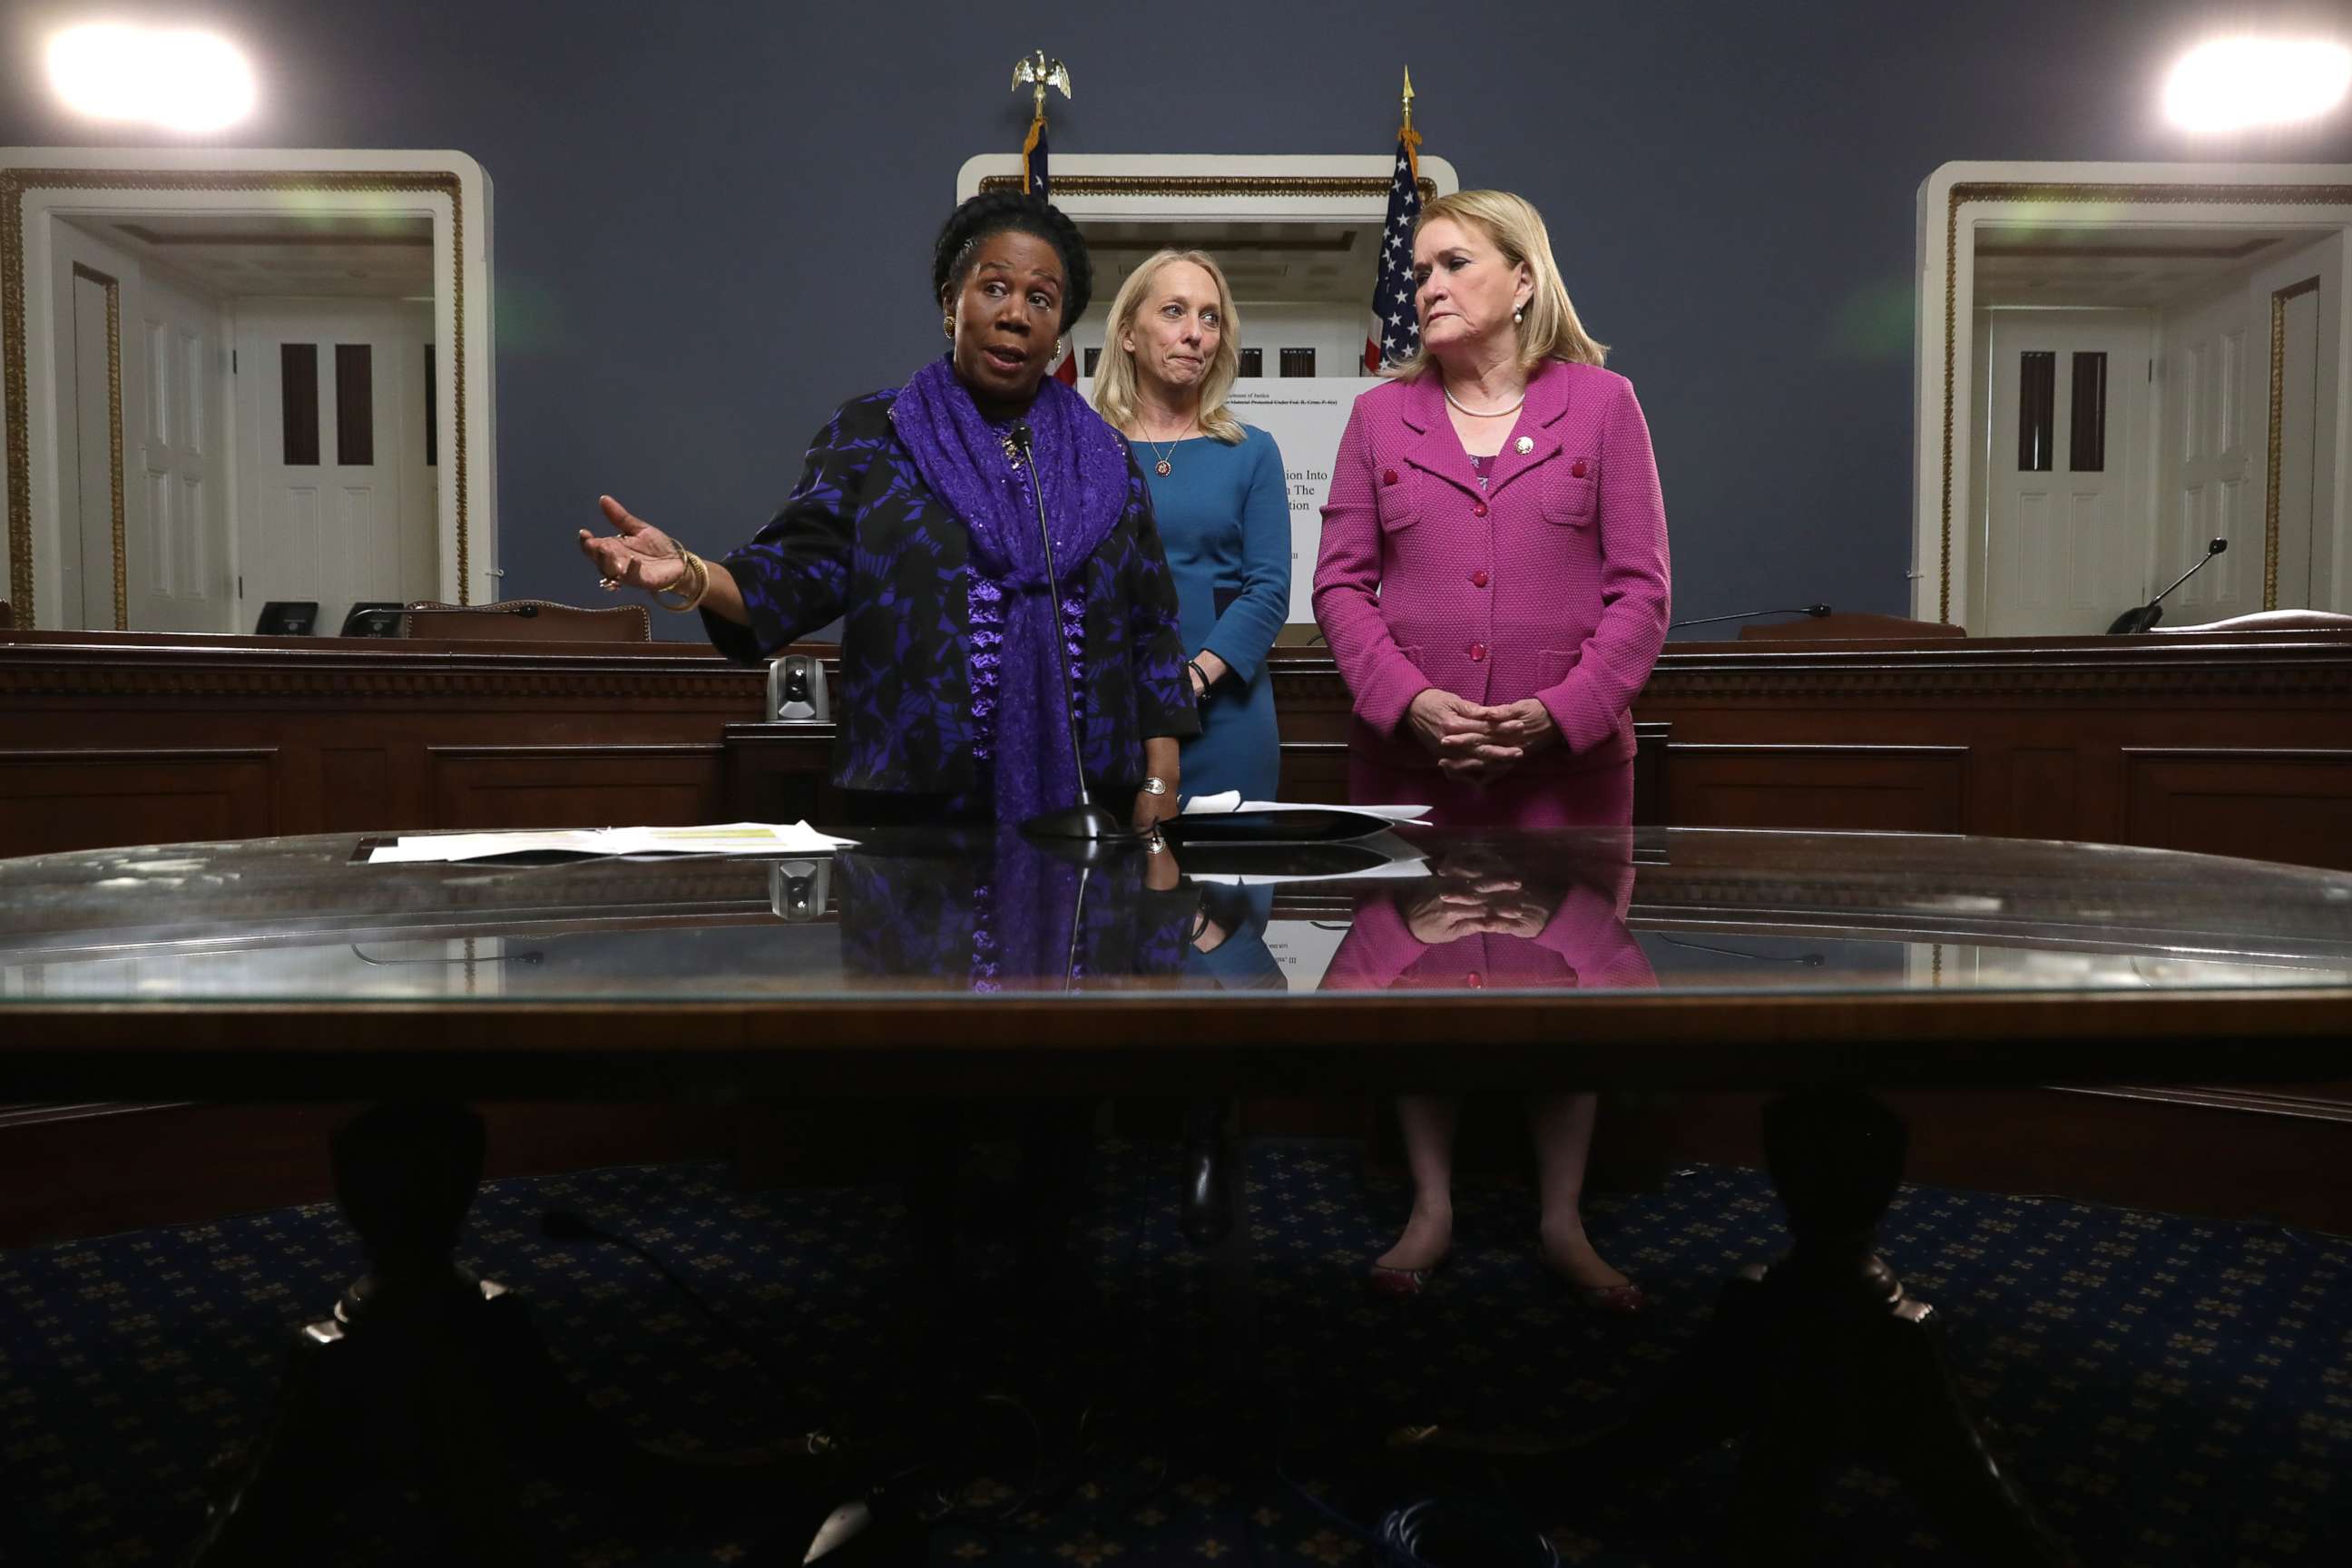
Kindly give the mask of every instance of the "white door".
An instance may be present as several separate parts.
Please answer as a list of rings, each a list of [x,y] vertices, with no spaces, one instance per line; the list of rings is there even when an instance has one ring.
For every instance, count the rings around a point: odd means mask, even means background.
[[[2231,546],[2165,600],[2163,625],[2186,626],[2261,609],[2263,535],[2260,479],[2252,474],[2248,440],[2248,352],[2253,346],[2266,357],[2266,344],[2251,344],[2246,291],[2241,283],[2206,302],[2168,313],[2158,374],[2164,395],[2158,542],[2150,564],[2147,595],[2162,591],[2206,553],[2210,540],[2223,537]]]
[[[141,280],[138,325],[144,349],[139,386],[125,388],[127,404],[136,398],[135,446],[129,465],[132,482],[141,486],[145,505],[131,510],[140,521],[127,542],[127,574],[131,629],[223,632],[240,630],[228,579],[227,504],[223,444],[226,421],[220,393],[224,354],[222,313],[213,301],[149,268]]]
[[[2148,597],[2143,585],[2153,528],[2144,482],[2152,331],[2146,312],[2120,310],[1995,310],[1991,313],[1987,535],[1987,602],[1971,630],[1988,637],[2102,634],[2116,615]]]
[[[426,482],[423,471],[407,475],[407,455],[424,449],[411,429],[425,416],[416,311],[397,300],[257,300],[241,303],[237,326],[241,512],[239,543],[243,629],[249,629],[270,601],[316,601],[318,634],[333,636],[354,603],[397,603],[434,595],[435,552],[433,509],[405,504],[404,489]]]

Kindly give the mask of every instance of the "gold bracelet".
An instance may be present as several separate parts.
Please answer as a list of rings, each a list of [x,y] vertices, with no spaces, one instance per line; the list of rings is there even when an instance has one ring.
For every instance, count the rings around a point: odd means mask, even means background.
[[[679,594],[681,590],[676,585],[657,591],[655,597],[665,608],[676,613],[688,613],[697,609],[709,590],[710,578],[708,563],[694,552],[681,547],[680,557],[689,579],[693,584],[693,592],[681,602],[671,603],[668,596]]]

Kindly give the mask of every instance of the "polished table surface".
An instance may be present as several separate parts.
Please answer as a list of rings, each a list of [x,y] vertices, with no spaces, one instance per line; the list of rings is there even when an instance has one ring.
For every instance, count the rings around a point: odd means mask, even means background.
[[[367,865],[359,835],[80,852],[0,862],[0,1097],[338,1098],[401,1094],[609,1098],[823,1091],[1266,1090],[1503,1083],[1605,1088],[2332,1079],[2352,1068],[2352,874],[2142,849],[1948,837],[1691,830],[1465,834],[1417,830],[1400,837],[1423,858],[1387,863],[1360,845],[1125,847],[1087,870],[1016,837],[878,832],[830,859],[609,859],[528,864]]]
[[[367,1099],[383,1102],[338,1136],[338,1197],[369,1244],[371,1274],[304,1335],[286,1407],[299,1414],[250,1467],[201,1555],[210,1564],[293,1560],[281,1546],[323,1533],[342,1473],[317,1473],[342,1434],[416,1421],[415,1343],[478,1398],[428,1421],[420,1453],[489,1430],[499,1454],[543,1459],[563,1437],[573,1474],[634,1476],[604,1454],[509,1297],[455,1271],[448,1256],[480,1172],[479,1123],[433,1100],[653,1095],[1171,1092],[1467,1086],[1779,1088],[1764,1142],[1795,1245],[1780,1265],[1729,1280],[1714,1318],[1648,1405],[1617,1427],[1507,1449],[1544,1497],[1612,1462],[1636,1478],[1749,1433],[1735,1531],[1805,1562],[1803,1512],[1833,1455],[1859,1452],[1906,1478],[1975,1561],[2060,1565],[2067,1557],[1973,1429],[1937,1352],[1934,1317],[1871,1252],[1872,1234],[1902,1171],[1903,1131],[1866,1090],[1891,1083],[2343,1077],[2352,1005],[2352,874],[2138,849],[1959,837],[1681,830],[1653,834],[1415,834],[1416,857],[1390,861],[1363,846],[1133,847],[1084,868],[1015,838],[879,834],[830,858],[368,865],[354,836],[79,853],[0,862],[0,1093]],[[1216,1245],[1238,1401],[1258,1388],[1244,1187],[1187,1163]],[[435,1500],[459,1540],[506,1516],[497,1468]],[[1422,1462],[1496,1464],[1492,1438],[1420,1425],[1405,1433]],[[644,1496],[672,1495],[677,1462],[636,1455]],[[800,1483],[814,1518],[838,1495]]]

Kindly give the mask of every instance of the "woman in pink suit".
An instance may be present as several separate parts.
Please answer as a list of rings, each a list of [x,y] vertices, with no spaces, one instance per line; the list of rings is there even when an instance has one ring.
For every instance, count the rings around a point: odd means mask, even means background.
[[[1601,367],[1606,350],[1584,331],[1559,277],[1541,216],[1519,196],[1471,190],[1434,200],[1424,209],[1412,244],[1421,347],[1389,381],[1359,397],[1340,447],[1325,517],[1313,595],[1318,619],[1352,693],[1351,796],[1359,802],[1428,802],[1438,824],[1624,827],[1632,819],[1632,709],[1662,646],[1668,622],[1668,546],[1660,488],[1644,418],[1627,380]],[[1595,1102],[1581,1095],[1539,1099],[1530,1109],[1542,1176],[1542,1244],[1549,1265],[1600,1310],[1638,1311],[1642,1296],[1585,1238],[1579,1205]],[[1425,1096],[1399,1105],[1416,1199],[1403,1236],[1373,1267],[1381,1289],[1416,1292],[1451,1247],[1451,1155],[1459,1101]]]

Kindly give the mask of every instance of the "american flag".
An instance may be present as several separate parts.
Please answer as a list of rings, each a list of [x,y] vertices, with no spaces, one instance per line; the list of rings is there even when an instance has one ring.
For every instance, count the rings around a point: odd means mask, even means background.
[[[1047,131],[1044,116],[1041,111],[1033,121],[1023,149],[1023,174],[1024,192],[1042,201],[1050,201]],[[1066,384],[1075,386],[1077,377],[1078,353],[1074,343],[1059,360],[1050,374]]]
[[[1023,169],[1024,191],[1042,201],[1049,201],[1048,149],[1045,121],[1041,111],[1031,124],[1023,149]]]
[[[1376,374],[1383,364],[1398,363],[1419,351],[1419,334],[1412,274],[1412,236],[1421,209],[1415,148],[1419,137],[1408,125],[1400,132],[1379,261],[1379,272],[1370,309],[1371,321],[1362,362],[1365,374]]]

